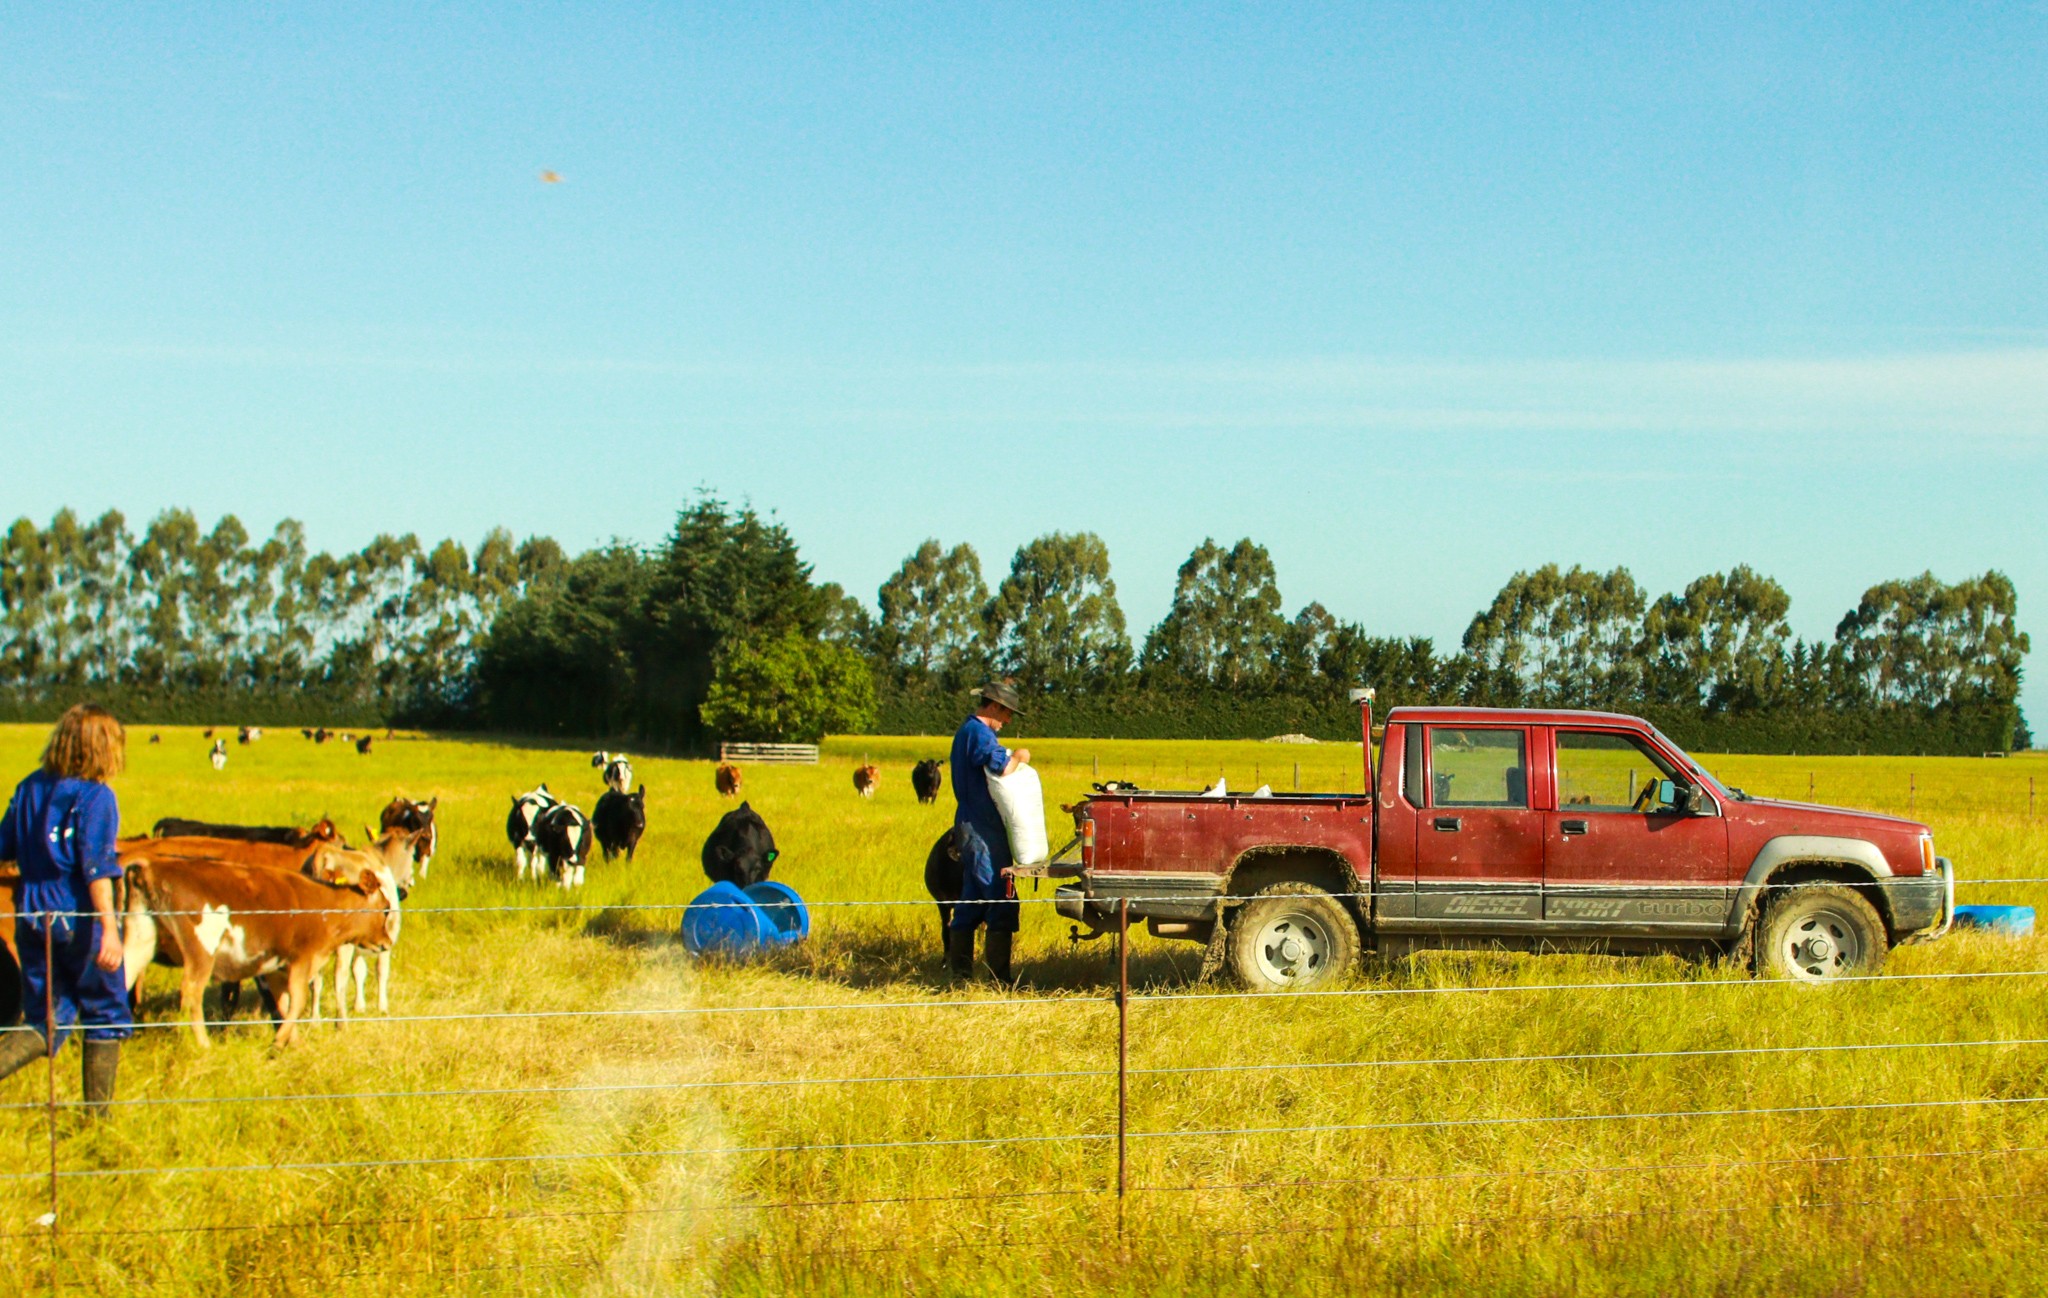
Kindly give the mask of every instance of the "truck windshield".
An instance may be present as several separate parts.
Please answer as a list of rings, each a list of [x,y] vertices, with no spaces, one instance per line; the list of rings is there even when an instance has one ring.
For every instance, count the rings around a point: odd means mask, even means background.
[[[1678,755],[1689,771],[1696,775],[1715,792],[1727,799],[1743,801],[1748,800],[1746,795],[1725,785],[1688,753],[1655,727],[1650,725],[1650,731],[1669,751]]]

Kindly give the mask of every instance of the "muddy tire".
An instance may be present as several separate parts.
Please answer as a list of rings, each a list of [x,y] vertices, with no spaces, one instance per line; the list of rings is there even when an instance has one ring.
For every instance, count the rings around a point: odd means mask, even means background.
[[[1243,986],[1256,991],[1302,990],[1326,985],[1343,971],[1353,968],[1359,960],[1360,940],[1356,924],[1339,899],[1307,883],[1287,882],[1268,886],[1255,894],[1231,917],[1227,961],[1233,975]]]
[[[1816,883],[1785,888],[1765,909],[1756,936],[1756,969],[1761,976],[1808,982],[1827,982],[1845,978],[1873,976],[1881,972],[1888,949],[1888,936],[1880,915],[1866,898],[1848,886]]]

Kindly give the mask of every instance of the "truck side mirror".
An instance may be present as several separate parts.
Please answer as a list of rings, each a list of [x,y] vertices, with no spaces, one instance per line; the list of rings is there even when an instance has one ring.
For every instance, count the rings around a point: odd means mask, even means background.
[[[1677,796],[1674,800],[1677,809],[1682,813],[1688,815],[1701,815],[1706,805],[1703,790],[1695,785],[1678,786]]]

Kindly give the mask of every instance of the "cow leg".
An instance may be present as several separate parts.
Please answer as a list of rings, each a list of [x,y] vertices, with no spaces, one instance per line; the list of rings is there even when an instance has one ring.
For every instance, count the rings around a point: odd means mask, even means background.
[[[334,954],[334,971],[337,1023],[345,1027],[350,1016],[350,984],[353,973],[355,948],[351,945],[343,945]]]
[[[368,959],[360,953],[352,953],[350,964],[354,991],[354,1010],[357,1014],[366,1013],[365,990],[368,974]]]
[[[195,944],[195,949],[186,957],[181,988],[181,1009],[192,1028],[198,1045],[202,1048],[210,1048],[210,1040],[205,1023],[203,997],[206,989],[212,981],[213,960],[211,954]]]
[[[242,985],[240,980],[228,980],[221,982],[219,992],[220,1016],[221,1021],[228,1021],[233,1019],[239,1006]]]
[[[940,902],[937,907],[941,923],[941,937],[942,949],[944,949],[951,923],[952,907],[946,903]]]
[[[378,995],[377,1000],[379,1013],[389,1014],[388,988],[392,963],[392,951],[386,950],[379,953],[377,958],[378,978]]]
[[[280,1025],[274,1044],[280,1048],[296,1044],[299,1036],[298,1023],[301,1008],[305,1005],[308,996],[311,970],[310,962],[298,961],[289,966],[288,973],[289,978],[284,1017]]]

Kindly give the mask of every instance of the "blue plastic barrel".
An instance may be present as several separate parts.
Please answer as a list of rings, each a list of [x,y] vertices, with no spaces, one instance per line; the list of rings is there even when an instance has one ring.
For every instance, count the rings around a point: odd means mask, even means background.
[[[756,903],[772,935],[768,940],[775,945],[795,944],[807,937],[810,930],[809,910],[799,895],[787,885],[772,881],[764,881],[745,888],[745,895]]]
[[[2034,933],[2034,908],[2025,906],[1980,904],[1976,905],[1958,905],[1955,909],[1955,927],[1960,928],[1973,928],[2009,937],[2028,937]]]
[[[737,886],[729,882],[719,882],[697,896],[685,910],[681,924],[681,935],[686,948],[694,954],[719,953],[736,956],[748,954],[773,941],[770,924],[763,910]]]

